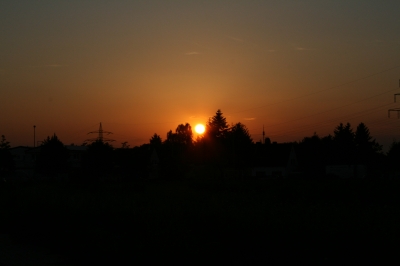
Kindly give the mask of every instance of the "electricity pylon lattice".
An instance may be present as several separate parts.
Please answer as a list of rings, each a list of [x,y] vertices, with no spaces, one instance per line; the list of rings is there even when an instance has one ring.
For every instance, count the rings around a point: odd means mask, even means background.
[[[107,131],[103,131],[101,121],[100,123],[99,129],[98,131],[94,131],[87,133],[90,134],[98,134],[98,137],[96,138],[88,139],[85,141],[96,142],[94,141],[105,142],[110,142],[115,141],[115,140],[107,138],[104,138],[104,134],[107,135],[112,134],[112,132]]]
[[[393,112],[397,112],[397,115],[399,119],[400,117],[400,108],[391,108],[393,109],[389,109],[388,112],[388,116],[390,119],[390,113]],[[400,93],[396,93],[395,95],[394,93],[394,102],[396,102],[396,98],[399,94],[400,96]],[[399,81],[399,88],[400,86],[400,79]]]

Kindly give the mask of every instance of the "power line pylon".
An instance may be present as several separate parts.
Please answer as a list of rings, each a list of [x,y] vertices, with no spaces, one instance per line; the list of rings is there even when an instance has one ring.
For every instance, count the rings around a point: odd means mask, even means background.
[[[400,108],[392,108],[394,109],[389,109],[388,112],[388,116],[390,119],[390,112],[397,112],[398,118],[400,118]],[[400,96],[400,93],[396,93],[395,95],[394,93],[394,102],[396,102],[396,98],[399,94]],[[399,88],[400,86],[400,79],[399,81]]]
[[[105,139],[103,135],[105,134],[108,135],[113,133],[108,131],[103,131],[101,121],[100,123],[99,129],[98,131],[94,131],[87,133],[90,134],[98,134],[98,137],[96,138],[88,139],[85,141],[96,142],[94,141],[105,142],[111,142],[116,140],[106,138]]]

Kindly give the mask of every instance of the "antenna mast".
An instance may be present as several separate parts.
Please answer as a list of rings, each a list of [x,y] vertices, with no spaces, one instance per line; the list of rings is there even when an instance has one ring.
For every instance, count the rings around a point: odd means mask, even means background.
[[[36,147],[36,132],[35,134],[36,125],[33,126],[34,130],[34,147]]]
[[[394,109],[389,109],[388,112],[388,116],[390,119],[390,112],[397,112],[397,115],[399,119],[400,117],[400,108],[392,108]],[[400,95],[400,93],[396,93],[395,95],[394,93],[394,102],[396,102],[396,96],[399,95]],[[399,88],[400,86],[400,79],[399,81]]]
[[[265,137],[264,124],[263,126],[263,136],[262,143],[265,144]]]

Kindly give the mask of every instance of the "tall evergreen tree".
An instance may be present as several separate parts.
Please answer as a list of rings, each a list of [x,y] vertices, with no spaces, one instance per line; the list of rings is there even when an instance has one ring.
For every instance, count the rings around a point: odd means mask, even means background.
[[[334,133],[333,140],[335,144],[334,149],[334,161],[344,164],[349,164],[354,163],[355,158],[355,154],[354,133],[349,122],[344,126],[342,122],[335,128]]]
[[[334,131],[334,141],[335,141],[341,145],[343,145],[349,147],[353,145],[354,137],[354,133],[352,128],[351,127],[350,123],[348,123],[345,125],[342,124],[344,123],[340,123],[339,126],[336,127]]]
[[[359,164],[365,165],[368,170],[368,175],[375,176],[381,173],[383,169],[384,156],[381,152],[383,147],[377,143],[375,139],[373,139],[368,128],[364,123],[360,123],[357,127],[355,134],[354,140],[356,152],[356,159],[355,161]]]
[[[248,129],[245,125],[239,122],[235,124],[230,127],[226,134],[226,138],[225,149],[229,152],[225,154],[226,157],[230,157],[230,162],[236,165],[236,167],[241,166],[247,162],[248,163],[250,150],[253,143],[253,139],[252,139]]]
[[[239,123],[233,125],[229,130],[227,134],[227,135],[231,141],[233,141],[235,146],[240,147],[248,146],[252,144],[253,143],[253,139],[252,139],[250,134],[249,131],[245,125],[239,122]]]
[[[225,137],[228,129],[228,125],[226,121],[226,119],[220,109],[218,109],[216,113],[208,122],[206,126],[206,135],[212,138],[220,139]]]
[[[373,139],[368,128],[364,123],[360,123],[357,127],[354,139],[355,144],[358,151],[359,155],[365,154],[366,155],[370,155],[374,153],[380,152],[382,150],[382,146],[377,143],[375,139]]]

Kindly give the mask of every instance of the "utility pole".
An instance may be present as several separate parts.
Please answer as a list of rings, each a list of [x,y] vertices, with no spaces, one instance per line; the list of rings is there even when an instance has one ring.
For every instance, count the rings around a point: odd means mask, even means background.
[[[390,119],[390,112],[397,112],[397,115],[399,119],[400,117],[400,108],[392,108],[394,109],[389,109],[388,112],[388,116]],[[400,96],[400,93],[396,93],[395,95],[394,93],[394,102],[396,102],[396,98],[399,94]],[[400,79],[399,81],[399,88],[400,86]]]
[[[36,139],[35,134],[36,125],[33,126],[34,130],[34,147],[36,147],[36,140],[35,137]]]

